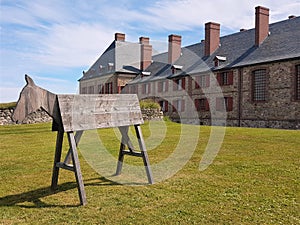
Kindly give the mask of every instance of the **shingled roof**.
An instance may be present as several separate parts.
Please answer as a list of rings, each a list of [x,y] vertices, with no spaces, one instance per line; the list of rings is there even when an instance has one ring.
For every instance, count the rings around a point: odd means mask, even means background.
[[[83,76],[78,81],[90,79],[115,73],[133,73],[138,74],[140,71],[140,43],[135,43],[123,41],[114,40],[111,44],[98,59],[88,70],[87,72],[84,72]]]
[[[159,79],[173,78],[201,73],[209,71],[214,71],[240,67],[276,61],[296,58],[300,58],[300,17],[296,17],[294,18],[274,23],[269,25],[269,36],[258,46],[255,45],[255,29],[248,30],[221,37],[220,40],[220,46],[214,53],[209,56],[204,56],[204,42],[202,42],[181,48],[183,54],[172,64],[182,66],[182,70],[172,75],[171,64],[166,63],[168,62],[168,52],[153,56],[153,63],[145,70],[152,73],[151,75],[146,77],[139,76],[129,84],[152,81]],[[216,56],[222,56],[224,60],[217,66],[213,63]]]

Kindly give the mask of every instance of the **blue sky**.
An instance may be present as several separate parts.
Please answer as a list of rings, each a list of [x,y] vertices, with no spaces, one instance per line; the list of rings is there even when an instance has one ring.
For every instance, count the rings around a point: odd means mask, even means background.
[[[126,33],[126,41],[137,42],[140,36],[148,36],[153,43],[160,43],[167,48],[167,38],[169,34],[177,34],[182,35],[183,46],[199,42],[203,38],[204,30],[203,25],[209,21],[221,23],[221,36],[237,32],[242,28],[254,28],[254,7],[260,5],[270,8],[270,23],[286,19],[290,15],[300,15],[300,0],[279,0],[275,1],[267,0],[253,1],[229,0],[225,1],[217,0],[167,0],[153,1],[147,0],[143,1],[137,0],[89,0],[85,1],[79,0],[25,0],[0,0],[0,102],[17,101],[19,92],[25,84],[24,74],[31,75],[37,84],[55,93],[76,93],[78,89],[78,79],[82,76],[82,71],[88,69],[108,46],[113,41],[115,32]]]

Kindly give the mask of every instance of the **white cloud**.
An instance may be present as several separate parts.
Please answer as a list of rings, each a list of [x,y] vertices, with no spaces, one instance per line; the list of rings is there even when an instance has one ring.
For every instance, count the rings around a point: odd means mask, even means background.
[[[86,24],[69,24],[65,25],[56,25],[52,27],[49,31],[49,35],[42,35],[40,38],[41,45],[43,50],[43,52],[37,56],[37,60],[44,64],[64,67],[85,66],[90,65],[95,58],[95,57],[100,55],[108,46],[113,38],[114,31],[100,25]]]
[[[268,0],[262,1],[263,0],[245,1],[230,0],[224,1],[220,0],[210,1],[186,0],[179,0],[175,1],[167,0],[159,1],[155,4],[147,9],[150,16],[144,17],[144,21],[154,24],[154,28],[159,28],[173,30],[195,29],[195,27],[202,27],[205,22],[212,21],[221,23],[221,25],[232,29],[238,29],[242,27],[254,27],[255,7],[259,5],[270,8],[271,22],[284,19],[293,12],[299,15],[300,2],[299,0],[295,1],[287,1],[283,0],[273,1]],[[274,10],[274,16],[272,14]]]
[[[150,1],[126,0],[112,1],[108,0],[86,1],[76,0],[70,1],[53,0],[49,1],[39,0],[17,1],[2,0],[0,9],[1,35],[0,61],[1,91],[0,101],[12,98],[12,92],[16,96],[24,81],[24,73],[34,74],[47,79],[53,73],[55,79],[60,79],[57,74],[63,74],[64,70],[71,68],[89,67],[98,58],[113,40],[113,36],[116,31],[125,32],[127,40],[136,41],[138,36],[147,35],[153,40],[152,35],[159,39],[167,40],[167,37],[162,37],[158,35],[174,32],[182,33],[184,38],[185,31],[192,32],[196,30],[198,34],[204,32],[203,25],[210,20],[221,24],[221,30],[237,30],[241,28],[254,28],[255,6],[260,5],[270,8],[270,21],[274,22],[285,19],[292,14],[300,16],[300,0],[279,0],[275,1],[267,0],[240,1],[236,0],[223,1],[219,0],[212,1],[186,0],[170,0]],[[70,79],[68,85],[73,90],[77,88],[77,80],[81,73],[81,70],[72,75],[69,70],[63,79]],[[53,91],[62,93],[66,88],[66,83],[52,80],[48,85],[53,81]],[[56,85],[61,82],[65,85]],[[44,80],[40,79],[43,84]]]

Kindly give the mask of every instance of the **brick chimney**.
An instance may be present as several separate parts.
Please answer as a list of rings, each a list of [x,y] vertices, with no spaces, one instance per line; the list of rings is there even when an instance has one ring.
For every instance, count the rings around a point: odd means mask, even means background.
[[[125,34],[121,33],[115,33],[115,41],[125,41]]]
[[[180,57],[181,53],[181,37],[180,35],[176,35],[172,34],[173,35],[169,35],[168,55],[168,63],[171,64],[172,64]]]
[[[152,59],[152,45],[149,44],[149,38],[147,37],[141,37],[140,36],[139,41],[141,45],[141,57],[140,68],[142,71],[146,69],[151,63]]]
[[[255,13],[256,14],[255,21],[255,46],[259,46],[266,38],[269,34],[269,9],[261,6],[258,6],[254,9],[256,10]]]
[[[209,56],[219,47],[220,43],[220,24],[212,22],[209,22],[205,24],[205,56]]]

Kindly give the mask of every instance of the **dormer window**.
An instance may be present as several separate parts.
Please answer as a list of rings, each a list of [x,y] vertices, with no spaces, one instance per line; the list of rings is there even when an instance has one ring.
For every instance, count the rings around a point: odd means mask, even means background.
[[[183,66],[179,65],[172,65],[171,70],[172,70],[172,74],[176,74],[177,72],[182,70]]]
[[[215,56],[214,61],[214,66],[217,67],[220,65],[220,62],[225,62],[226,61],[226,57],[222,56],[217,56],[219,55]]]
[[[152,74],[150,73],[152,72],[144,71],[141,73],[142,77],[146,76],[150,76]]]
[[[101,74],[104,70],[105,68],[103,65],[99,65],[99,70]]]
[[[112,71],[114,66],[114,63],[108,63],[108,72]]]

